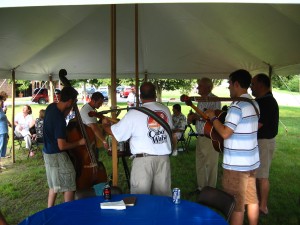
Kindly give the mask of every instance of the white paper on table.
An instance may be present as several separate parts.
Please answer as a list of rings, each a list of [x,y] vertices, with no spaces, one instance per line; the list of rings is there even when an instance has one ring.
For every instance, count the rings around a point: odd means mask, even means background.
[[[100,203],[100,208],[103,209],[109,209],[122,210],[126,209],[126,206],[123,200],[119,201],[111,202],[104,202]]]

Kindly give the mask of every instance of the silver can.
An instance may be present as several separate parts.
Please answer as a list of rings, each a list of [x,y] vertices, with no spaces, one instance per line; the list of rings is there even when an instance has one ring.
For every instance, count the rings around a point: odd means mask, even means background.
[[[172,190],[172,195],[174,205],[175,204],[180,204],[180,189],[179,188],[175,188]]]

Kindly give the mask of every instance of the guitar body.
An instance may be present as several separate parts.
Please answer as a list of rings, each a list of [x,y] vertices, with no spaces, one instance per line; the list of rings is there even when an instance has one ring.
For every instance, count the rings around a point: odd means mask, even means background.
[[[207,116],[204,112],[203,112],[197,107],[192,103],[191,98],[186,95],[182,95],[180,98],[180,100],[184,102],[193,109],[194,109],[196,113],[197,113],[201,116],[206,120],[206,122],[204,126],[204,134],[207,138],[211,139],[214,149],[222,154],[224,145],[223,144],[224,140],[223,139],[215,129]],[[219,110],[215,110],[215,114],[222,123],[224,123],[225,119],[227,113],[223,111]]]
[[[212,124],[209,120],[207,120],[204,126],[204,135],[208,138],[210,138],[213,146],[215,150],[221,153],[223,152],[224,144],[223,146],[224,141],[223,139],[215,129]],[[224,123],[225,119],[227,113],[223,111],[219,110],[215,110],[215,113],[221,123]]]

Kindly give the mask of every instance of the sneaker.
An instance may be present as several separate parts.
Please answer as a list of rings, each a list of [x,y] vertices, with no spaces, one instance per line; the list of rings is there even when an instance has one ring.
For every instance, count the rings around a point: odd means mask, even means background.
[[[5,170],[7,168],[1,165],[0,168],[0,169]]]
[[[172,156],[177,156],[178,154],[178,150],[173,150]]]

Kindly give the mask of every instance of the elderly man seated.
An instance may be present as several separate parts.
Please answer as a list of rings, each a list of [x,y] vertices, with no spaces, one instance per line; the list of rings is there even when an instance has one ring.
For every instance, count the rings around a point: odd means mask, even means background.
[[[173,104],[173,111],[172,120],[174,129],[172,130],[173,132],[173,151],[172,155],[175,156],[177,156],[178,152],[177,145],[178,140],[182,137],[183,133],[185,130],[187,123],[186,116],[181,113],[181,107],[179,104],[175,104],[174,106]]]

